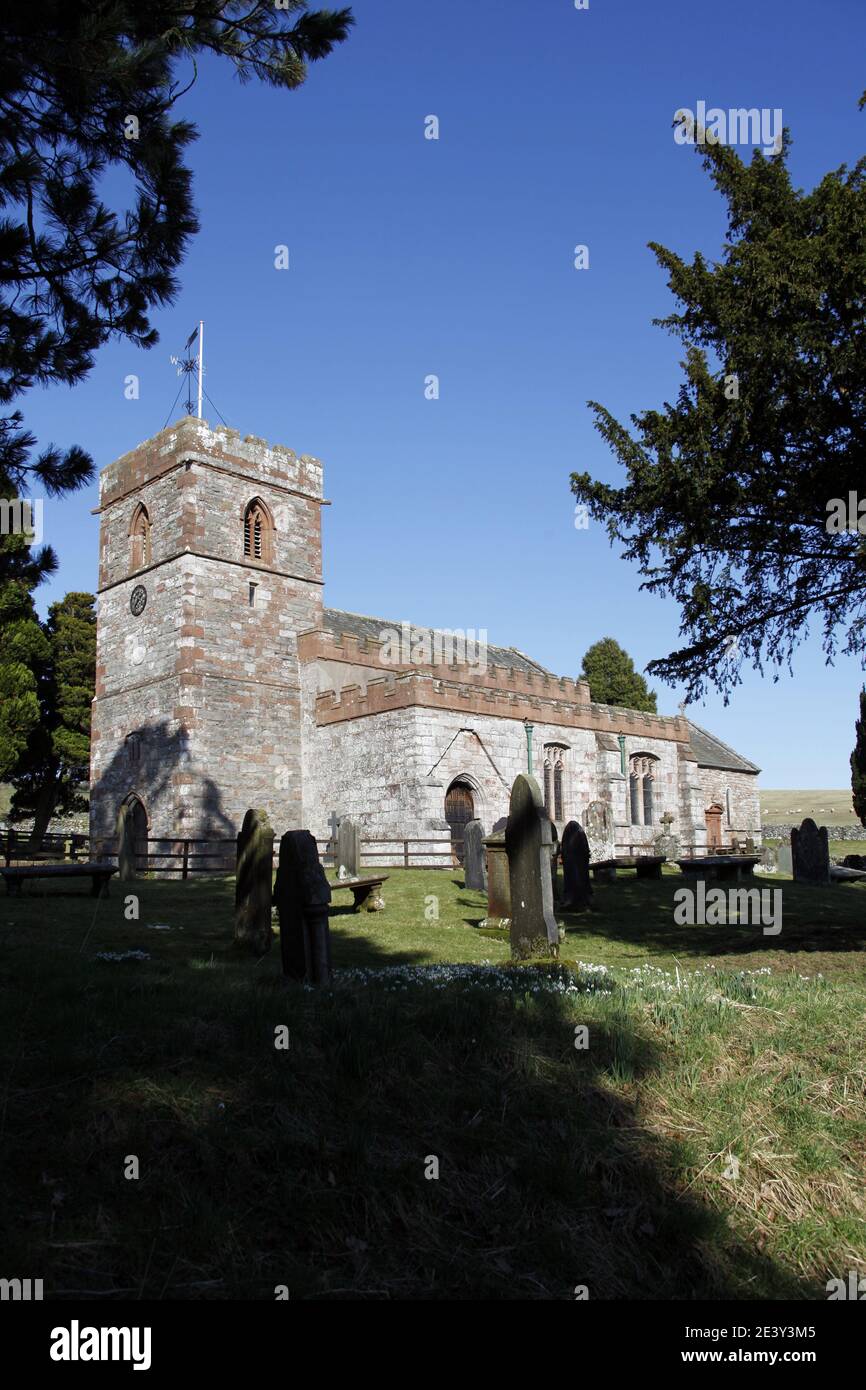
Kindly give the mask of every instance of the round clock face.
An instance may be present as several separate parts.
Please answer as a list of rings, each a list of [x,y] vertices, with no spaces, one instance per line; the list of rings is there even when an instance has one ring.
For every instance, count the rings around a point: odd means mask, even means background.
[[[146,605],[147,599],[147,589],[142,585],[137,585],[133,590],[130,599],[130,610],[134,616],[139,616],[143,611]]]

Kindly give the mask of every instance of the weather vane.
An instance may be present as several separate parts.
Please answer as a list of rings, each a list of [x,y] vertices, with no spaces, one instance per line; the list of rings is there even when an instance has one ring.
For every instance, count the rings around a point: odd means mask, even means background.
[[[186,377],[187,397],[185,402],[187,413],[191,414],[193,409],[192,388],[192,375],[197,372],[197,417],[202,419],[203,365],[203,321],[200,321],[197,329],[192,332],[184,345],[182,355],[171,355],[170,362],[176,367],[177,375]],[[198,334],[198,356],[189,356],[189,350]]]

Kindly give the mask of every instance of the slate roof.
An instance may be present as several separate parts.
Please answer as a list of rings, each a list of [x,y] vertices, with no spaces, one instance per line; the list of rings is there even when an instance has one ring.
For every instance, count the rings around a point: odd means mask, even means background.
[[[386,629],[401,630],[401,622],[325,608],[323,614],[323,628],[338,636],[344,632],[362,639],[379,640],[381,632]],[[556,678],[554,674],[515,648],[503,648],[487,644],[487,663],[547,675]],[[411,624],[412,634],[435,631]]]
[[[756,774],[761,771],[758,767],[737,753],[727,745],[706,730],[688,720],[691,750],[699,766],[723,770],[738,771]]]

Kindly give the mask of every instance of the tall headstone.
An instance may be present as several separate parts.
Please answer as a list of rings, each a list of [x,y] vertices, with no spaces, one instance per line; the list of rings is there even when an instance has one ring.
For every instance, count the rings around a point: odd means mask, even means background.
[[[312,984],[327,984],[331,977],[331,967],[328,910],[331,898],[331,889],[320,862],[315,840],[309,830],[287,831],[280,841],[279,864],[274,889],[274,896],[279,916],[282,964],[284,974],[296,980],[304,980]]]
[[[492,834],[483,841],[486,854],[487,891],[487,916],[481,925],[503,927],[510,925],[511,911],[511,902],[508,860],[506,851],[504,830]]]
[[[794,880],[799,882],[817,885],[830,885],[830,863],[828,833],[826,827],[819,828],[811,818],[805,818],[798,830],[795,826],[791,831],[791,844]]]
[[[780,844],[777,848],[776,854],[777,858],[777,872],[784,874],[793,874],[793,860],[791,844]]]
[[[525,774],[519,774],[512,787],[509,814],[505,832],[505,842],[508,861],[511,898],[511,947],[514,960],[543,954],[558,955],[559,932],[553,913],[551,870],[552,833],[550,820],[545,811],[539,786],[535,779]]]
[[[581,911],[587,907],[593,894],[590,878],[590,844],[586,834],[578,822],[573,820],[568,822],[563,832],[562,843],[563,879],[564,887],[562,907],[566,911]]]
[[[137,876],[137,853],[134,818],[131,806],[125,802],[121,807],[117,818],[118,870],[118,878],[122,881],[134,881]]]
[[[607,802],[596,800],[588,804],[584,817],[585,834],[589,844],[590,855],[592,862],[601,862],[615,857],[615,844],[612,808]]]
[[[485,857],[483,825],[479,819],[472,819],[464,826],[464,882],[466,888],[478,891],[487,891],[487,877]]]
[[[270,950],[272,942],[272,893],[274,833],[266,812],[259,809],[250,809],[246,812],[241,830],[237,837],[236,880],[234,932],[235,941],[259,956]]]
[[[337,832],[337,858],[336,865],[339,878],[356,878],[360,876],[360,828],[348,819],[342,819]]]

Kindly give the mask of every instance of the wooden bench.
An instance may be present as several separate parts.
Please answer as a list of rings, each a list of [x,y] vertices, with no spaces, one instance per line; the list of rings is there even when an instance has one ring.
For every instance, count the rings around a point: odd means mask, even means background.
[[[723,855],[708,855],[677,860],[678,866],[684,875],[695,878],[700,877],[711,880],[752,880],[754,867],[761,859],[761,855],[745,855],[725,854]]]
[[[665,856],[643,855],[639,856],[624,856],[612,859],[590,863],[590,868],[596,881],[614,882],[619,868],[634,868],[638,878],[649,878],[660,880],[662,867],[665,862]]]
[[[0,871],[5,879],[7,895],[20,896],[24,879],[49,878],[54,879],[63,878],[91,877],[91,896],[107,897],[109,893],[109,885],[112,875],[117,872],[117,867],[107,862],[87,862],[83,863],[46,863],[0,867]]]
[[[329,880],[332,892],[341,889],[350,889],[353,894],[353,911],[360,911],[363,907],[368,911],[377,911],[385,908],[379,892],[383,883],[388,879],[389,875],[361,879]]]

